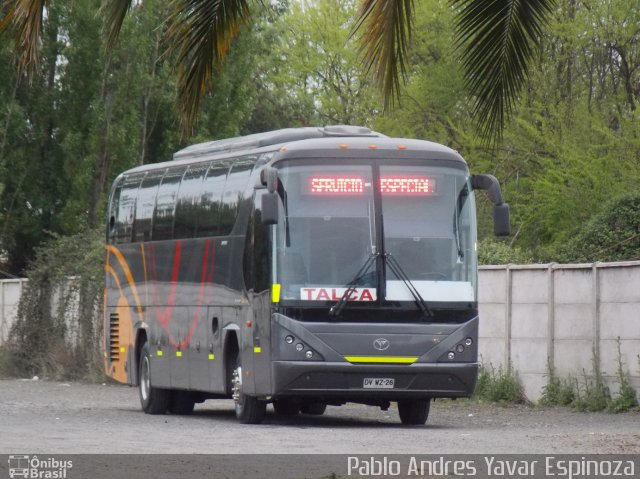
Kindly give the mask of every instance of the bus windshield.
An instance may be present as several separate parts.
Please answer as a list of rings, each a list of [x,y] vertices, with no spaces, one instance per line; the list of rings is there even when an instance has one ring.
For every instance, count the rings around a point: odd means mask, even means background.
[[[330,305],[342,299],[361,304],[376,302],[414,302],[416,298],[407,285],[407,278],[426,302],[475,302],[476,253],[475,248],[475,207],[465,171],[459,169],[429,166],[404,165],[390,161],[373,164],[329,164],[291,163],[279,169],[281,188],[280,220],[273,232],[273,276],[281,288],[280,301],[325,301]],[[391,268],[385,266],[389,260],[400,267],[404,279],[397,277]],[[383,261],[371,260],[381,256]]]

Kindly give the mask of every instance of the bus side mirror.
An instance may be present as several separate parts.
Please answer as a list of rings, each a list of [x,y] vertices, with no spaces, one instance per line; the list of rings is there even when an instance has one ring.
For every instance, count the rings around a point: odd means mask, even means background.
[[[504,203],[501,205],[495,205],[493,209],[494,235],[499,236],[507,236],[511,234],[510,225],[510,215],[509,208],[508,204]]]
[[[261,219],[263,225],[272,225],[278,223],[278,200],[279,202],[278,194],[274,192],[270,192],[268,193],[264,193],[261,198]]]
[[[260,173],[260,177],[262,185],[266,186],[269,193],[274,193],[278,188],[278,180],[277,171],[274,167],[266,166]]]
[[[494,205],[493,213],[494,227],[494,234],[497,236],[506,236],[510,234],[510,217],[508,204],[504,203],[499,182],[493,175],[473,175],[471,178],[471,184],[473,188],[487,191],[487,195]]]

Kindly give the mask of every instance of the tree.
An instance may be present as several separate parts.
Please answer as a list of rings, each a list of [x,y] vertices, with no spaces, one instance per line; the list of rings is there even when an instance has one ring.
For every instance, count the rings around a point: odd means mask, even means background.
[[[451,0],[456,16],[461,57],[480,132],[489,140],[499,138],[505,121],[505,114],[509,114],[526,79],[526,74],[544,25],[556,0]],[[242,25],[248,22],[251,8],[247,0],[173,0],[168,7],[167,19],[170,50],[174,53],[178,77],[178,105],[184,133],[193,129],[201,102],[212,81],[214,70],[221,65]],[[360,30],[365,63],[383,90],[386,105],[392,104],[397,95],[407,67],[407,54],[413,19],[413,0],[362,0],[356,26]],[[8,11],[0,23],[0,30],[12,27],[20,63],[25,71],[33,71],[37,64],[39,42],[45,9],[56,0],[4,0]],[[102,11],[105,18],[105,26],[110,46],[114,44],[127,14],[140,0],[103,0]]]

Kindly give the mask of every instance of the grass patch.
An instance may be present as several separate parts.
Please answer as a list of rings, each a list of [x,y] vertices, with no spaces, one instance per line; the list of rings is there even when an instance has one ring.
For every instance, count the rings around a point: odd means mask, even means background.
[[[596,356],[594,351],[592,361],[593,366],[590,374],[583,370],[582,379],[563,379],[555,375],[552,365],[548,361],[548,379],[539,404],[543,406],[571,406],[574,410],[582,412],[595,412],[606,411],[612,413],[620,413],[638,409],[637,393],[631,383],[630,373],[623,365],[620,343],[620,338],[618,338],[618,354],[616,380],[619,385],[617,396],[612,397],[601,372],[597,366]]]
[[[555,374],[555,370],[548,359],[547,364],[548,378],[547,383],[543,388],[543,393],[538,405],[543,406],[567,406],[573,403],[575,399],[575,395],[571,380],[560,378]]]
[[[507,404],[521,404],[525,402],[523,388],[520,380],[516,372],[510,367],[504,368],[501,366],[496,369],[492,364],[486,365],[482,364],[480,367],[475,391],[473,397],[481,401],[486,401]]]

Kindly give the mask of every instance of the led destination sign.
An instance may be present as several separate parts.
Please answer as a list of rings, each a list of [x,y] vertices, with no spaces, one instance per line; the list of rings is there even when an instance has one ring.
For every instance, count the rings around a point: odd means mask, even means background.
[[[340,176],[324,175],[310,177],[309,182],[309,193],[314,194],[337,195],[344,195],[363,194],[366,184],[364,178],[353,176]],[[423,176],[393,176],[393,177],[380,177],[379,191],[384,194],[407,195],[430,195],[436,193],[436,182],[434,178]]]

